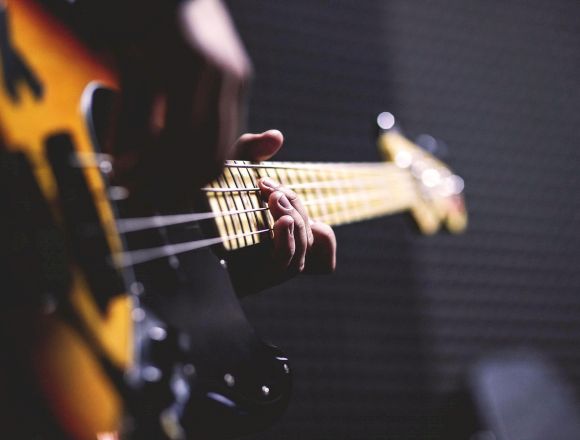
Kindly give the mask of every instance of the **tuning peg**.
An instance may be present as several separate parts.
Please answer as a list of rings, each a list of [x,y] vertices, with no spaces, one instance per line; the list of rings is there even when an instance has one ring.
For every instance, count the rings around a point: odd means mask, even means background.
[[[389,112],[382,112],[377,116],[377,120],[376,120],[378,127],[380,131],[388,131],[396,127],[396,120],[393,114]]]
[[[447,157],[448,153],[448,147],[446,143],[440,140],[439,140],[428,134],[421,134],[415,139],[415,143],[425,150],[429,153],[441,159]]]

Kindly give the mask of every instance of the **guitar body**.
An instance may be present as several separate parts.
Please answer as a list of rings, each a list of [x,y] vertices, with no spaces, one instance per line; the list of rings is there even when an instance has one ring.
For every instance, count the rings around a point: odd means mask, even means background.
[[[281,414],[287,404],[290,387],[290,371],[286,358],[277,350],[261,342],[249,326],[222,267],[209,252],[153,263],[128,274],[113,266],[111,256],[122,252],[127,240],[118,234],[115,225],[118,208],[110,202],[106,160],[102,162],[95,117],[95,99],[118,88],[117,75],[104,58],[85,47],[65,25],[33,0],[8,0],[1,12],[0,46],[3,78],[0,88],[0,196],[5,210],[1,222],[2,303],[0,310],[0,339],[3,343],[4,362],[0,367],[0,399],[7,410],[0,413],[0,425],[7,438],[56,438],[93,439],[127,433],[139,438],[218,438],[239,435],[265,426]],[[180,233],[166,230],[163,236],[153,233],[153,240],[165,240]],[[128,242],[139,246],[139,239],[129,238]],[[194,274],[201,264],[204,275]]]
[[[90,157],[95,151],[94,139],[87,114],[92,85],[97,83],[115,88],[116,76],[69,33],[67,29],[31,0],[8,1],[2,14],[4,39],[2,46],[3,86],[0,90],[0,128],[5,156],[19,157],[23,167],[28,168],[46,208],[46,219],[68,244],[60,258],[66,259],[60,291],[47,291],[50,283],[41,276],[36,286],[46,291],[22,293],[16,281],[4,289],[4,294],[16,299],[2,308],[3,331],[19,340],[20,362],[30,372],[33,385],[38,387],[48,410],[66,434],[74,438],[95,438],[95,433],[117,431],[122,411],[122,399],[98,358],[103,356],[121,373],[132,363],[132,345],[131,300],[119,283],[106,302],[98,305],[90,282],[75,254],[86,252],[85,261],[90,263],[92,250],[70,241],[80,239],[66,234],[66,229],[79,213],[63,211],[59,190],[68,177],[54,175],[58,170],[50,160],[63,152],[49,150],[68,146],[57,145],[62,138],[77,153],[85,153]],[[99,223],[102,246],[114,251],[121,250],[121,241],[114,229],[113,212],[106,196],[106,185],[98,167],[72,168],[76,178],[82,180],[91,199],[81,202],[89,204]],[[33,271],[51,262],[48,255],[45,261],[39,261],[38,267],[15,267],[16,272]],[[18,301],[18,295],[33,297],[32,301]],[[12,381],[4,371],[3,384]],[[9,188],[15,193],[25,188]],[[121,274],[105,274],[112,279]],[[32,243],[34,250],[43,243]],[[75,324],[67,315],[75,315]],[[33,272],[22,276],[37,277]],[[35,235],[35,230],[23,231]]]

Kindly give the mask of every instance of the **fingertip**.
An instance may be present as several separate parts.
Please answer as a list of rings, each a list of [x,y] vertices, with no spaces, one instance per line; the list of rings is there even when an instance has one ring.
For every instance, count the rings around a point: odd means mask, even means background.
[[[271,129],[260,133],[247,133],[240,136],[236,145],[237,153],[240,158],[256,161],[261,161],[266,160],[273,156],[280,148],[284,141],[284,136],[278,129]]]
[[[280,184],[271,178],[269,177],[265,177],[258,180],[258,185],[259,185],[261,189],[271,192],[275,191],[279,188]]]
[[[281,146],[284,141],[284,136],[280,130],[275,129],[271,129],[262,133],[263,136],[272,140],[275,145]]]
[[[295,253],[294,232],[294,219],[288,215],[284,215],[275,222],[274,229],[274,239],[275,243],[274,250],[274,259],[280,266],[280,270],[286,270],[290,263]]]
[[[305,267],[305,258],[303,258],[300,263],[298,267],[298,272],[302,273],[304,271]]]
[[[261,161],[270,159],[281,147],[284,141],[284,137],[280,131],[275,129],[271,129],[257,135],[250,148],[250,153],[254,160]]]
[[[294,234],[294,221],[292,217],[288,216],[291,219],[286,228],[288,232],[289,237],[292,238],[293,238]]]

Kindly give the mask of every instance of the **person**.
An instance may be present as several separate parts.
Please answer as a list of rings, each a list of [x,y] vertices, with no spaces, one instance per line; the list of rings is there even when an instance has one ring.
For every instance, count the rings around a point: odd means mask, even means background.
[[[160,205],[172,204],[172,209],[189,203],[194,191],[218,176],[226,159],[268,160],[283,146],[284,138],[279,130],[270,130],[257,134],[243,134],[237,139],[243,114],[247,87],[252,77],[252,65],[222,0],[186,0],[162,7],[164,13],[156,16],[156,20],[140,19],[138,28],[126,30],[120,25],[103,38],[101,30],[99,34],[102,42],[109,39],[116,48],[116,60],[120,67],[123,96],[115,149],[117,180],[137,194],[141,191],[149,198],[154,197]],[[299,197],[291,190],[270,179],[260,180],[261,195],[267,202],[275,221],[273,252],[260,263],[250,266],[267,275],[268,281],[260,287],[274,284],[301,272],[318,273],[333,272],[336,262],[336,237],[328,225],[310,220]],[[159,2],[146,2],[146,11],[156,11]],[[129,7],[120,17],[128,16],[132,11]]]

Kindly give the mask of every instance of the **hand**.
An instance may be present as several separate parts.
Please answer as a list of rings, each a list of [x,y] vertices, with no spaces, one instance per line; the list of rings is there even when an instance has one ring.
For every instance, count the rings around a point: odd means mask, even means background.
[[[331,227],[323,223],[311,220],[302,202],[295,192],[271,179],[266,178],[259,181],[262,198],[267,201],[271,213],[275,221],[273,228],[274,232],[274,243],[271,252],[260,264],[251,266],[260,268],[259,278],[247,275],[249,268],[245,267],[238,277],[245,277],[243,291],[253,291],[279,283],[301,272],[312,273],[329,273],[334,271],[336,263],[336,238]],[[243,134],[235,145],[239,158],[255,161],[269,160],[283,145],[283,134],[277,130],[270,130],[260,134]],[[247,280],[254,280],[261,285],[248,286]]]

